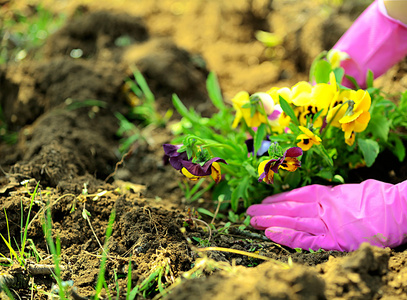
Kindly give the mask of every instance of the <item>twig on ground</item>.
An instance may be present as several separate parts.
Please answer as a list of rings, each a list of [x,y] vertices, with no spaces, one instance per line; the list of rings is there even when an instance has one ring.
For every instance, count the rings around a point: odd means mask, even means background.
[[[132,154],[134,150],[133,147],[131,147],[128,152],[125,153],[122,157],[120,161],[116,163],[115,168],[113,172],[114,173],[109,174],[104,181],[106,184],[108,180],[115,175],[119,166],[123,164],[126,157]]]

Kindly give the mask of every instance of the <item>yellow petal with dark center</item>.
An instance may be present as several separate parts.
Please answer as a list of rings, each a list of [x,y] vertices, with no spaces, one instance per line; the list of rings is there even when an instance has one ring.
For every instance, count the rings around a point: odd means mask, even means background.
[[[303,151],[307,151],[311,148],[313,144],[312,140],[311,140],[307,138],[308,139],[304,139],[297,143],[297,146],[301,148]]]
[[[221,179],[221,169],[219,163],[215,162],[213,162],[211,168],[211,176],[216,183],[219,183]]]
[[[291,157],[286,157],[283,162],[280,166],[280,168],[284,169],[288,171],[293,172],[298,168],[300,164],[297,158]]]

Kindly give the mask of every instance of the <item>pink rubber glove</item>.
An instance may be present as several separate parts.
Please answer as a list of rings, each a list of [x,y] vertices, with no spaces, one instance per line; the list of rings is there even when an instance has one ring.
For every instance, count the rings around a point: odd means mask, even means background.
[[[345,74],[349,75],[355,78],[358,83],[362,88],[366,88],[366,76],[368,69],[372,70],[375,78],[385,73],[391,67],[403,59],[407,54],[407,25],[398,20],[392,18],[388,15],[382,0],[378,0],[371,4],[359,17],[339,40],[333,48],[348,53],[350,59],[343,61],[341,65],[345,70]],[[346,80],[342,83],[350,88],[354,86]]]
[[[293,248],[297,248],[317,250],[321,248],[325,250],[354,251],[364,242],[381,247],[395,247],[407,241],[407,181],[394,185],[374,180],[367,180],[359,184],[344,184],[333,187],[318,185],[311,185],[268,197],[261,204],[251,205],[246,212],[252,217],[251,224],[256,229],[264,230],[267,237],[277,243]]]

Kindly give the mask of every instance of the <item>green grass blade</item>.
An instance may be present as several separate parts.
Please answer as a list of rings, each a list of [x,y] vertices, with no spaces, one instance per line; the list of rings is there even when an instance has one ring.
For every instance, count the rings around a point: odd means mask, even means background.
[[[28,227],[30,220],[30,215],[32,208],[37,192],[39,186],[39,182],[38,182],[31,197],[31,199],[28,214],[25,225],[24,230],[23,238],[21,242],[21,256],[24,257],[24,253],[27,236],[28,231]],[[22,220],[23,218],[23,211],[21,212],[22,216]]]
[[[107,258],[108,242],[111,235],[112,234],[113,226],[115,219],[115,210],[113,210],[109,218],[109,220],[106,232],[106,237],[103,249],[102,258],[101,262],[100,269],[96,286],[96,291],[95,296],[96,300],[99,297],[100,293],[105,281],[105,267]]]
[[[210,98],[213,104],[220,110],[224,110],[225,108],[221,91],[216,74],[214,72],[210,72],[207,79],[206,84],[207,90]]]

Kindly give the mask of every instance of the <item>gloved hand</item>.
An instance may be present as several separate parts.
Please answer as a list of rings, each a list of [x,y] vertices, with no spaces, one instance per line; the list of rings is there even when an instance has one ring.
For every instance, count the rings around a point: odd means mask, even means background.
[[[383,0],[377,0],[368,7],[359,17],[339,40],[333,48],[347,53],[351,59],[344,60],[341,65],[345,70],[345,74],[349,75],[355,78],[361,88],[366,88],[366,76],[368,69],[372,70],[375,78],[385,73],[391,67],[403,59],[407,54],[407,25],[389,16],[383,3]],[[343,84],[349,87],[354,86],[344,78]]]
[[[265,198],[262,203],[250,206],[246,212],[252,217],[251,224],[256,229],[264,230],[267,237],[277,243],[293,248],[297,248],[317,250],[321,248],[325,250],[354,251],[364,242],[368,242],[373,245],[381,247],[395,247],[407,241],[407,181],[394,185],[374,180],[367,180],[359,184],[344,184],[333,187],[318,185],[307,186]]]

